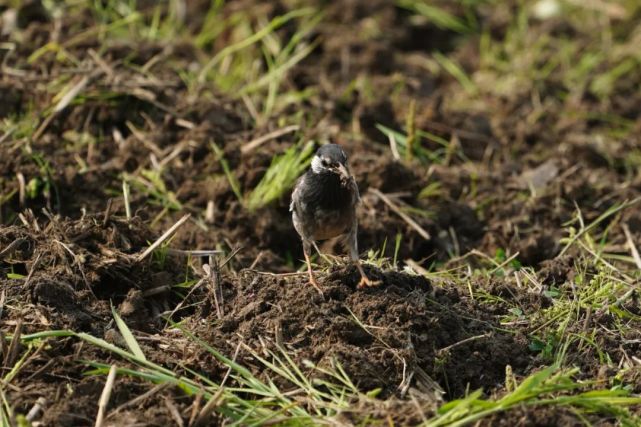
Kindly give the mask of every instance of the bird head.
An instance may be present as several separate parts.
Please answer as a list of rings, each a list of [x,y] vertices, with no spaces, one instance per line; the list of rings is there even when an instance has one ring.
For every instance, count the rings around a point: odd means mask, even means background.
[[[312,171],[317,174],[330,173],[336,173],[341,179],[341,181],[345,181],[349,179],[350,175],[347,164],[347,156],[341,147],[336,144],[328,144],[320,147],[313,158],[311,164]]]

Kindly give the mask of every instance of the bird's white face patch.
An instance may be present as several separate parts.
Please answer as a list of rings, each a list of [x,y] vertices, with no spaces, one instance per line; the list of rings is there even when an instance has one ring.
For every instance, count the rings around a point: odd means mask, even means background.
[[[319,156],[315,155],[312,160],[311,165],[312,171],[315,173],[320,173],[324,170],[326,169],[322,164],[322,160]]]

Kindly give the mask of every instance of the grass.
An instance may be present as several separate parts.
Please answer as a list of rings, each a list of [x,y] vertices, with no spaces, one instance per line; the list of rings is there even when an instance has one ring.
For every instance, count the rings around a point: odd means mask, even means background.
[[[309,166],[314,150],[314,144],[308,143],[302,147],[295,145],[287,149],[282,155],[274,157],[264,176],[247,197],[246,202],[246,206],[250,211],[254,211],[269,204],[282,196],[287,190],[291,189],[298,178]]]
[[[32,47],[20,45],[31,33],[21,29],[13,41],[0,44],[4,76],[21,76],[22,108],[0,119],[0,146],[11,148],[0,162],[10,171],[0,177],[0,223],[16,224],[23,208],[15,169],[25,157],[24,193],[28,207],[42,207],[41,198],[54,212],[66,211],[59,194],[70,168],[83,177],[103,165],[90,162],[90,150],[103,162],[140,149],[154,154],[128,173],[107,169],[98,176],[116,199],[124,199],[127,219],[142,205],[154,225],[185,210],[203,212],[204,206],[193,206],[175,183],[175,174],[210,178],[208,164],[201,170],[200,156],[213,158],[222,171],[218,177],[248,212],[260,213],[263,208],[282,202],[308,164],[314,148],[307,140],[336,138],[379,157],[354,158],[359,171],[387,156],[421,177],[419,189],[398,181],[406,194],[398,195],[400,210],[436,232],[430,242],[378,215],[375,203],[364,195],[363,211],[379,242],[365,249],[370,266],[426,276],[436,294],[454,294],[473,302],[469,305],[497,319],[491,330],[526,338],[528,373],[507,367],[504,386],[471,391],[443,402],[380,397],[380,390],[361,390],[336,359],[320,366],[297,360],[291,349],[263,350],[238,346],[252,364],[243,364],[181,325],[172,324],[155,338],[192,354],[207,355],[226,370],[221,377],[186,359],[170,362],[158,357],[112,307],[113,323],[122,337],[123,347],[81,331],[52,330],[4,336],[7,343],[23,343],[5,363],[0,384],[0,423],[30,425],[13,401],[17,384],[40,353],[56,348],[65,339],[108,355],[94,360],[67,359],[85,374],[105,378],[115,360],[118,376],[150,384],[169,384],[189,403],[201,397],[203,420],[212,412],[231,425],[394,424],[400,412],[411,413],[424,426],[464,426],[519,411],[562,412],[588,424],[606,420],[625,426],[640,425],[638,387],[625,375],[636,368],[636,334],[641,324],[638,305],[639,262],[619,229],[633,222],[639,199],[621,196],[638,193],[639,154],[635,110],[641,66],[638,50],[638,1],[585,2],[553,0],[562,15],[552,18],[536,15],[537,2],[396,0],[394,28],[386,27],[388,17],[374,14],[353,20],[349,38],[339,46],[327,45],[338,22],[356,12],[345,6],[344,14],[307,2],[293,1],[280,8],[239,8],[222,0],[213,0],[193,24],[181,14],[181,0],[149,4],[132,0],[42,2],[56,20],[70,16],[52,39]],[[247,187],[229,145],[291,126],[301,131],[294,136],[281,134],[281,149]],[[562,233],[554,266],[570,258],[570,276],[549,279],[543,267],[523,265],[526,254],[515,251],[515,245],[556,220]],[[509,192],[518,174],[553,156],[581,163],[579,172],[561,166],[559,174],[567,179],[589,167],[596,173],[575,187],[553,180],[548,187],[536,192]],[[233,111],[242,110],[241,133],[218,140],[226,121],[194,108],[221,104]],[[25,287],[35,262],[10,263],[0,257],[1,277],[9,295],[17,279]],[[442,207],[463,204],[478,214],[484,239],[465,232],[466,220]],[[208,233],[217,226],[195,217],[201,235],[189,236],[190,242],[212,242]],[[13,322],[25,302],[3,299],[0,306]],[[401,254],[426,251],[433,246],[439,258],[403,259]],[[156,251],[150,266],[163,270],[168,252],[165,246]],[[489,136],[469,123],[475,114],[487,120],[492,130]],[[474,313],[454,314],[464,325],[486,322]],[[186,142],[188,149],[167,160],[167,145]],[[130,96],[145,104],[120,118]],[[188,275],[177,291],[189,293],[198,282]],[[108,66],[89,79],[85,69],[99,67],[97,57]],[[471,244],[492,246],[487,252],[459,250]],[[425,302],[426,310],[444,309],[436,297]],[[377,60],[391,66],[391,72],[376,74]],[[120,58],[115,53],[123,46],[141,46]],[[430,40],[429,48],[416,48],[415,38]],[[73,268],[88,268],[87,259],[77,258]],[[444,368],[452,361],[438,357],[432,362]],[[125,85],[140,80],[137,95]],[[483,144],[483,154],[471,159],[477,144]],[[383,48],[370,57],[365,54],[370,46]],[[558,144],[571,150],[547,153]],[[393,113],[377,106],[389,102]],[[381,152],[379,138],[390,146]],[[374,170],[366,184],[377,182]],[[294,249],[282,255],[293,261]],[[540,214],[552,222],[537,222]],[[234,247],[227,240],[218,247]],[[95,46],[92,56],[84,46]]]
[[[117,375],[133,377],[156,384],[170,384],[189,396],[202,395],[206,401],[215,401],[214,411],[234,425],[257,425],[269,422],[276,422],[281,425],[301,426],[329,422],[344,412],[352,412],[355,417],[372,422],[376,420],[355,410],[358,402],[371,401],[377,392],[373,390],[368,393],[360,392],[338,362],[334,362],[331,368],[322,368],[309,364],[303,367],[296,364],[284,349],[276,353],[268,351],[264,356],[247,347],[243,348],[261,364],[272,379],[265,381],[258,378],[248,369],[220,352],[182,327],[176,325],[190,343],[209,353],[228,368],[229,372],[220,383],[184,366],[173,370],[148,360],[131,330],[112,307],[115,322],[127,348],[122,348],[85,333],[61,330],[28,334],[20,338],[28,348],[45,345],[48,340],[72,337],[116,356],[128,367],[117,368]],[[569,410],[579,414],[599,414],[615,418],[628,427],[640,422],[627,408],[641,403],[641,399],[622,388],[601,389],[594,383],[574,380],[579,369],[562,369],[556,364],[530,375],[518,383],[515,379],[502,396],[483,398],[481,390],[472,392],[466,397],[448,402],[439,407],[433,415],[420,424],[427,427],[446,426],[464,426],[490,416],[521,407],[550,407]],[[111,367],[101,362],[85,361],[80,363],[90,368],[84,375],[106,375]],[[9,382],[30,353],[28,349],[5,378]],[[287,391],[283,390],[273,382],[277,378],[285,381],[294,389]]]

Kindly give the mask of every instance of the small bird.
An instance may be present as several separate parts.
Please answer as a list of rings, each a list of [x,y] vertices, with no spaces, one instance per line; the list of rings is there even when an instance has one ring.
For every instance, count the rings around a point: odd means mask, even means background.
[[[331,239],[343,235],[343,243],[349,250],[351,259],[356,265],[361,276],[358,288],[376,285],[366,275],[360,263],[357,242],[357,227],[356,208],[360,201],[360,197],[357,185],[349,171],[347,156],[341,147],[336,144],[329,144],[319,147],[312,160],[310,169],[299,178],[293,192],[290,207],[294,227],[302,239],[304,256],[307,264],[310,284],[322,292],[313,274],[310,258],[312,244],[317,250],[316,241]]]

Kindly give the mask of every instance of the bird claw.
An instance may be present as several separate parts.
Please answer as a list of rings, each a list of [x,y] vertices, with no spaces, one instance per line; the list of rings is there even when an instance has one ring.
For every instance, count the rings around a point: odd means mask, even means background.
[[[358,289],[360,289],[379,286],[382,282],[379,280],[373,281],[368,278],[368,277],[363,275],[358,285],[357,286]]]
[[[322,289],[316,280],[314,276],[310,274],[309,280],[309,284],[313,286],[320,294],[322,296],[324,296],[323,290]]]

